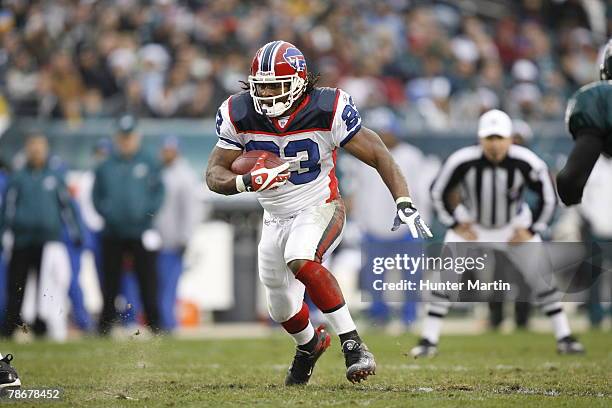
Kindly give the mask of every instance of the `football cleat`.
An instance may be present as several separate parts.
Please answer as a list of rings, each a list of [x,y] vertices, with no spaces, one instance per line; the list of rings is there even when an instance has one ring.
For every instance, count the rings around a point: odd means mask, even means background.
[[[366,379],[370,375],[375,375],[376,365],[373,354],[368,349],[364,343],[360,344],[353,340],[347,340],[342,344],[342,348],[345,358],[345,363],[347,368],[346,375],[347,379],[352,383],[356,383]]]
[[[411,349],[410,354],[413,358],[428,357],[433,357],[437,354],[438,350],[437,345],[431,342],[425,338],[421,338],[418,343],[415,347]]]
[[[317,336],[317,343],[313,352],[308,352],[299,348],[296,348],[296,353],[285,379],[285,385],[289,386],[296,385],[304,385],[308,383],[312,375],[314,367],[318,359],[325,351],[329,347],[331,342],[331,338],[324,325],[320,325],[315,331],[315,336]]]
[[[585,349],[583,345],[572,336],[569,335],[557,341],[557,352],[560,354],[581,354],[585,353]]]
[[[7,354],[4,358],[0,359],[0,396],[5,394],[8,390],[15,389],[19,389],[21,386],[21,382],[18,375],[16,371],[10,364],[13,359],[12,354]]]

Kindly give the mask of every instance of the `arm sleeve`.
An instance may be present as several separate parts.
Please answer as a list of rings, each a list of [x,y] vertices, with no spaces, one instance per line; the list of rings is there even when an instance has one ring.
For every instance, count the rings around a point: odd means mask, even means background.
[[[582,130],[577,133],[576,137],[576,143],[563,169],[557,175],[557,184],[559,196],[565,205],[572,205],[581,202],[582,197],[585,186],[594,166],[602,151],[603,147],[603,140],[597,134],[593,134],[586,130]]]
[[[461,179],[465,172],[463,164],[465,163],[456,152],[449,157],[440,170],[430,189],[431,198],[434,209],[441,223],[446,226],[451,228],[455,226],[458,222],[454,215],[455,208],[451,205],[449,198],[449,192],[460,183]]]
[[[244,150],[244,145],[231,120],[229,111],[230,97],[224,102],[218,110],[215,119],[216,132],[218,139],[216,146],[224,149],[235,150]]]
[[[544,161],[533,155],[533,159],[530,160],[531,168],[528,175],[525,175],[526,182],[528,187],[537,194],[537,203],[532,215],[532,223],[529,229],[532,232],[540,232],[546,229],[554,214],[557,203],[556,194],[552,180],[547,167]]]
[[[354,137],[361,128],[361,117],[350,95],[339,89],[337,91],[337,101],[335,105],[335,112],[333,113],[332,132],[332,137],[334,146],[342,147]]]

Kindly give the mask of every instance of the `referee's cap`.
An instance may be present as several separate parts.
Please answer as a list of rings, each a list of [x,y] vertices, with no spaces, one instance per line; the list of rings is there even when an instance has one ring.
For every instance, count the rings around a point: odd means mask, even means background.
[[[510,138],[513,131],[511,118],[504,112],[500,110],[494,109],[486,112],[479,118],[478,133],[478,138],[484,138],[495,135]]]

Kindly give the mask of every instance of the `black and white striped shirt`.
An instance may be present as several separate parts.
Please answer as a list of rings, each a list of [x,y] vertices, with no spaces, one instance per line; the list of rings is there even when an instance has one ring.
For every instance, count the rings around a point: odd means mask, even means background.
[[[532,210],[532,223],[530,228],[531,232],[540,232],[546,228],[553,215],[557,202],[555,190],[546,164],[534,153],[525,147],[514,145],[510,147],[507,157],[500,163],[496,165],[485,159],[481,145],[462,148],[452,154],[445,162],[431,188],[431,192],[434,208],[441,222],[450,227],[454,226],[458,221],[453,213],[456,203],[451,203],[450,194],[458,187],[461,193],[461,203],[469,211],[471,220],[487,228],[498,228],[507,225],[520,211],[523,201],[523,193],[525,188],[532,190],[538,197],[537,205]]]

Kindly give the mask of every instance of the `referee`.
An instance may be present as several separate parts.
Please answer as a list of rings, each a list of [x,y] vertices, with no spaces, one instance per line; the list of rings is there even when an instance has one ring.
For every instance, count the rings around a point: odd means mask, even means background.
[[[507,114],[499,110],[490,110],[480,117],[478,129],[479,144],[463,148],[451,155],[444,164],[430,190],[434,208],[440,221],[449,227],[444,242],[483,242],[511,243],[542,242],[538,233],[546,228],[556,208],[556,193],[545,162],[527,148],[512,144],[512,121]],[[533,247],[527,245],[499,246],[499,248],[517,268],[536,295],[539,306],[551,318],[557,342],[557,350],[561,353],[578,353],[584,351],[583,346],[572,337],[567,318],[559,302],[559,293],[547,278],[538,275],[550,272],[550,268],[542,267],[539,274],[534,274],[527,263],[538,262],[541,253],[528,253]],[[449,309],[449,295],[444,293],[432,292],[432,297],[435,301],[427,305],[427,315],[424,321],[422,339],[410,353],[415,357],[436,355],[441,324]],[[537,197],[537,204],[530,210],[524,201],[523,194],[526,188],[533,191]]]
[[[434,207],[440,221],[450,228],[445,238],[447,242],[456,242],[461,239],[472,241],[480,236],[488,241],[502,241],[521,242],[530,240],[535,234],[545,230],[554,213],[556,206],[556,194],[546,164],[530,150],[524,147],[512,144],[512,123],[508,115],[499,110],[492,110],[485,113],[480,119],[478,133],[480,144],[460,149],[449,157],[432,186],[431,194]],[[532,190],[537,195],[537,203],[530,216],[528,207],[524,205],[523,192],[525,188]],[[453,192],[459,187],[461,198],[461,205],[455,205]]]

